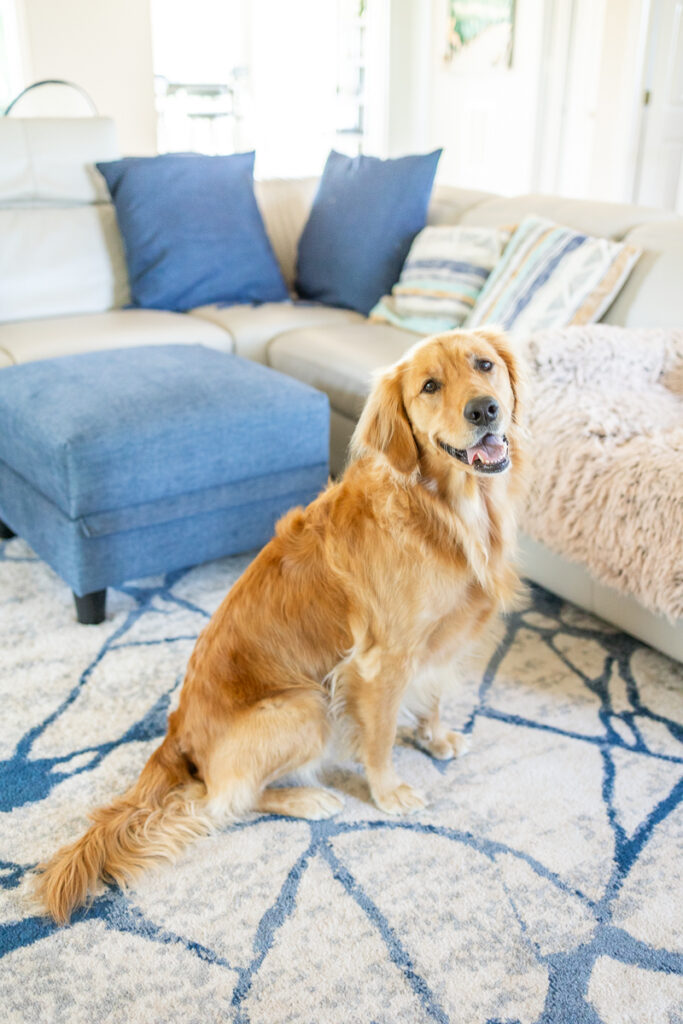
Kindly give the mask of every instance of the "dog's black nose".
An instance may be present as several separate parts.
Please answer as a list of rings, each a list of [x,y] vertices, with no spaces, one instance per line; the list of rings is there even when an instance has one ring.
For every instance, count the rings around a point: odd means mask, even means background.
[[[464,417],[470,422],[476,425],[487,425],[497,418],[499,410],[499,405],[492,396],[485,396],[472,399],[466,404],[464,411]]]

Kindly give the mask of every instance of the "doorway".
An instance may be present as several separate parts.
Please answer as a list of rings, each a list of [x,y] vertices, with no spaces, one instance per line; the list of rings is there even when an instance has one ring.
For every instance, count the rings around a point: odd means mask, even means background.
[[[651,7],[644,81],[642,116],[634,188],[634,201],[640,204],[675,210],[683,214],[683,0],[653,0]]]

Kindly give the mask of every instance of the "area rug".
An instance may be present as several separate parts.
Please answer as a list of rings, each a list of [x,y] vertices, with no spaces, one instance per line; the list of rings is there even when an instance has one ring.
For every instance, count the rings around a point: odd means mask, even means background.
[[[87,810],[129,786],[165,729],[195,637],[249,558],[233,558],[111,590],[108,619],[97,628],[76,625],[69,591],[19,539],[0,544],[0,1018],[7,1024],[157,1024],[285,1024],[422,1024],[675,1024],[683,1021],[683,669],[649,649],[533,586],[520,610],[505,620],[500,641],[488,651],[484,669],[458,680],[446,713],[451,724],[470,734],[470,751],[456,761],[442,764],[420,751],[404,728],[394,756],[401,775],[428,795],[429,807],[414,817],[392,819],[374,808],[357,764],[336,768],[325,781],[346,798],[340,816],[318,824],[259,815],[189,847],[176,866],[157,869],[126,894],[110,889],[62,930],[35,914],[27,897],[32,866],[85,827]]]

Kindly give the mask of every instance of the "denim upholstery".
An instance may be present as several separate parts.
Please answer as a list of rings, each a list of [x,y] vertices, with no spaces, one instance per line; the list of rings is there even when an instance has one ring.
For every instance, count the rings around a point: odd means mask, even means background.
[[[282,301],[288,299],[288,291],[264,227],[253,189],[254,152],[211,157],[197,153],[128,158],[96,164],[109,186],[124,247],[133,306],[180,311],[215,302],[242,303]]]
[[[441,149],[428,154],[385,160],[363,155],[352,158],[333,151],[329,154],[308,220],[299,239],[296,289],[300,297],[354,310],[366,315],[384,294],[388,294],[397,281],[414,237],[425,227],[434,177]]]
[[[276,519],[291,506],[310,501],[326,482],[329,436],[329,410],[326,396],[295,380],[237,357],[199,346],[170,345],[88,353],[10,367],[0,373],[0,518],[27,540],[79,595],[141,575],[178,568],[264,544],[271,536]]]

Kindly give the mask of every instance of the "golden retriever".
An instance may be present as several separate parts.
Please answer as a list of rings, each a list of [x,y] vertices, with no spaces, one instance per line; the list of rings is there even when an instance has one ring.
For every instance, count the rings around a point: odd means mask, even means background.
[[[93,814],[88,832],[41,867],[36,889],[42,905],[58,923],[67,922],[73,909],[91,899],[103,881],[125,885],[150,863],[172,856],[193,837],[252,811],[317,819],[333,815],[343,804],[337,795],[318,787],[267,788],[277,779],[320,759],[335,731],[349,736],[365,771],[372,799],[384,812],[402,814],[424,806],[422,797],[398,777],[391,760],[399,708],[408,703],[417,716],[419,743],[437,758],[454,757],[460,737],[441,724],[434,669],[471,644],[497,610],[509,601],[519,585],[512,563],[516,506],[521,492],[520,392],[518,367],[502,332],[485,330],[451,332],[416,343],[401,360],[378,376],[353,436],[351,461],[345,473],[306,508],[294,508],[278,523],[275,535],[232,588],[199,638],[190,659],[177,710],[170,715],[167,734],[128,793]]]

